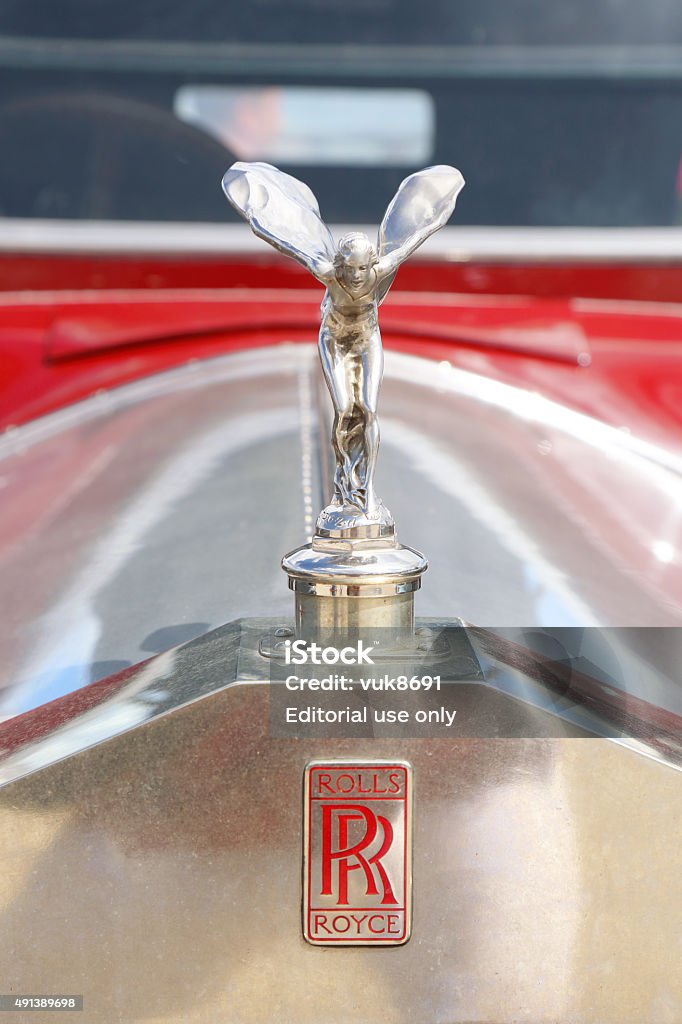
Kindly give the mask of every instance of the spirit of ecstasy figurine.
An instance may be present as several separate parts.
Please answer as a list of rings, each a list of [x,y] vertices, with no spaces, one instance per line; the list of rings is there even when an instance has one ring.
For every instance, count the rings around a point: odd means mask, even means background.
[[[321,307],[319,350],[324,375],[334,406],[333,446],[336,462],[333,502],[318,516],[316,538],[384,537],[395,532],[391,514],[374,492],[374,475],[379,445],[379,429],[376,415],[378,394],[383,372],[383,356],[377,310],[392,284],[398,267],[435,231],[446,225],[465,180],[457,169],[446,165],[432,166],[404,179],[381,221],[376,249],[366,235],[356,231],[342,237],[337,246],[320,215],[319,206],[311,190],[302,182],[266,163],[237,163],[226,172],[222,184],[228,200],[250,225],[253,232],[281,252],[296,259],[327,288]]]

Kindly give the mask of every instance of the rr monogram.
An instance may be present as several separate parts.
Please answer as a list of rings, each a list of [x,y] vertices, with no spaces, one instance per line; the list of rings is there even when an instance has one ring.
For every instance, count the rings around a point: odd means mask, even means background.
[[[322,895],[333,895],[333,866],[336,861],[338,906],[348,906],[348,875],[350,871],[361,869],[364,873],[366,885],[365,896],[378,896],[377,877],[382,888],[381,905],[393,905],[397,904],[387,873],[382,864],[382,859],[388,852],[393,842],[394,832],[388,819],[359,804],[350,804],[339,806],[328,804],[322,807]],[[364,834],[353,844],[349,845],[349,825],[352,821],[364,824]],[[369,857],[363,856],[364,851],[370,849],[379,835],[379,848]],[[334,832],[337,837],[335,847]]]
[[[412,769],[403,762],[351,762],[342,760],[310,763],[305,771],[304,888],[304,936],[310,943],[324,945],[398,945],[407,941],[410,933],[411,903],[411,823]]]

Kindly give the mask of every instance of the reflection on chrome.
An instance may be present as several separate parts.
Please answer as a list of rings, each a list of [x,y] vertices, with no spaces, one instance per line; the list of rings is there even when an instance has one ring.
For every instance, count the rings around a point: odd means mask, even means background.
[[[454,501],[467,507],[474,518],[484,523],[502,546],[515,555],[523,565],[528,590],[533,596],[537,625],[550,626],[559,623],[566,626],[596,626],[598,622],[592,610],[580,597],[571,583],[559,570],[521,521],[512,517],[497,499],[494,493],[452,449],[435,444],[429,436],[410,425],[386,418],[386,443],[397,447],[402,458],[408,460],[428,488],[434,487]]]
[[[91,747],[140,725],[155,715],[160,705],[167,710],[175,704],[168,690],[158,688],[159,684],[171,676],[176,658],[174,652],[170,650],[130,673],[130,680],[123,683],[114,696],[71,718],[67,716],[64,722],[48,732],[36,742],[29,741],[0,761],[0,785],[38,770]],[[2,737],[0,737],[0,758],[2,753]]]
[[[674,562],[674,542],[682,532],[682,457],[675,451],[603,422],[535,392],[441,363],[434,365],[410,356],[392,353],[391,358],[391,375],[403,381],[431,388],[435,386],[461,400],[471,401],[474,407],[486,406],[499,410],[508,425],[520,424],[528,429],[529,436],[518,435],[520,452],[524,452],[530,441],[538,451],[538,437],[530,432],[541,428],[540,454],[559,467],[562,477],[571,480],[574,489],[596,497],[605,523],[591,517],[585,502],[570,502],[563,509],[564,514],[579,516],[576,526],[588,535],[599,533],[600,542],[612,549],[614,561],[621,561],[623,573],[633,574],[633,546],[641,552],[641,562],[652,567],[652,571],[641,574],[642,585],[653,593],[664,592],[666,603],[682,609],[682,596],[674,585],[665,591],[659,586],[661,566]],[[631,542],[622,553],[614,546],[613,522]],[[578,461],[571,446],[576,442],[585,447]],[[549,480],[550,462],[541,471],[541,479]],[[619,496],[618,500],[610,500],[610,486]],[[488,514],[483,504],[480,515]],[[588,617],[582,622],[595,622]]]
[[[483,670],[483,678],[445,683],[450,686],[474,686],[513,698],[513,705],[491,704],[487,718],[470,733],[464,720],[459,730],[462,736],[492,736],[525,737],[580,735],[607,738],[665,764],[682,770],[682,696],[676,674],[682,653],[682,630],[665,630],[665,645],[656,629],[593,629],[573,628],[483,629],[470,626],[467,631]],[[275,628],[277,620],[236,621],[100,682],[0,726],[0,786],[13,781],[235,685],[258,686],[269,681],[270,664],[260,650],[265,630]],[[441,630],[458,623],[417,620],[420,627]],[[528,713],[508,716],[507,707],[518,707],[520,701]]]
[[[185,445],[173,454],[154,478],[146,482],[128,505],[123,508],[110,528],[98,543],[86,566],[42,622],[43,637],[22,670],[21,677],[0,699],[0,714],[13,715],[79,688],[88,682],[88,668],[102,628],[96,609],[96,599],[108,583],[145,543],[150,534],[179,502],[218,470],[223,460],[267,438],[281,436],[287,410],[282,408],[238,418],[232,422],[229,433],[222,424],[210,432],[198,435],[189,433]]]

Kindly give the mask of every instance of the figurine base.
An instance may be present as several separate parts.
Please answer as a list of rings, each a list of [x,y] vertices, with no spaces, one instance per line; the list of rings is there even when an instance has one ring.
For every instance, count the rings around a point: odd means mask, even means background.
[[[416,591],[421,586],[421,576],[428,566],[426,559],[417,551],[404,545],[343,541],[332,542],[315,538],[313,542],[287,554],[282,561],[282,568],[288,573],[290,590],[323,596],[383,597]]]
[[[429,564],[421,553],[396,541],[394,525],[384,524],[383,536],[367,536],[367,524],[354,524],[323,535],[317,532],[312,542],[286,554],[281,565],[288,575],[290,588],[295,594],[297,630],[301,636],[333,635],[335,630],[360,629],[369,626],[381,626],[410,631],[414,622],[414,593],[421,587],[421,577]]]
[[[371,539],[395,538],[395,525],[391,513],[380,500],[376,507],[363,512],[352,506],[335,501],[322,510],[318,517],[316,525],[316,538]]]

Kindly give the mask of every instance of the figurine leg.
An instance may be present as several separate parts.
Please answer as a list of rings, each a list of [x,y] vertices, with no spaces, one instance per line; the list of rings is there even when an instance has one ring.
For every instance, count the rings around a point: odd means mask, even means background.
[[[376,413],[378,394],[383,368],[383,355],[379,330],[375,330],[367,337],[357,333],[339,338],[323,326],[320,335],[319,349],[322,367],[334,408],[332,443],[336,459],[334,503],[321,513],[317,526],[323,528],[375,528],[392,528],[393,521],[390,513],[376,496],[374,489],[374,475],[379,445],[379,428]]]
[[[367,353],[350,348],[346,349],[333,343],[327,348],[333,372],[326,376],[335,412],[332,439],[337,465],[335,476],[335,499],[366,514],[376,505],[372,483],[372,475],[378,450],[379,434],[375,410],[377,389],[372,388],[372,375],[368,372]],[[373,402],[373,406],[368,405],[368,399]],[[323,358],[323,369],[327,362]]]
[[[319,353],[324,376],[331,398],[334,410],[334,420],[332,432],[332,444],[335,456],[336,465],[334,481],[335,487],[335,501],[345,505],[350,499],[351,484],[349,478],[351,470],[351,462],[348,451],[348,437],[353,404],[352,395],[346,370],[344,355],[335,337],[323,327],[320,332],[319,343]]]
[[[356,401],[362,415],[362,424],[361,429],[364,441],[364,468],[362,486],[365,492],[365,508],[369,511],[377,507],[378,503],[374,489],[374,477],[380,441],[380,431],[376,413],[379,389],[383,374],[383,351],[378,327],[372,333],[360,355],[356,378]]]

